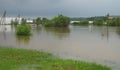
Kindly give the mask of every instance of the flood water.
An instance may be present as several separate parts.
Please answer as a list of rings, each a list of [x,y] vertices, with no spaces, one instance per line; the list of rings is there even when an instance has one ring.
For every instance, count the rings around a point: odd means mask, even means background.
[[[39,27],[32,27],[32,35],[30,36],[16,36],[15,34],[15,30],[14,26],[6,25],[4,26],[0,25],[0,45],[3,46],[19,48],[32,49],[39,50],[51,53],[56,56],[61,58],[68,59],[82,60],[91,62],[95,62],[99,64],[102,64],[110,66],[114,69],[112,70],[120,70],[120,27],[115,27],[99,26],[70,26],[67,28],[45,28],[41,26]],[[4,29],[5,27],[5,31]]]

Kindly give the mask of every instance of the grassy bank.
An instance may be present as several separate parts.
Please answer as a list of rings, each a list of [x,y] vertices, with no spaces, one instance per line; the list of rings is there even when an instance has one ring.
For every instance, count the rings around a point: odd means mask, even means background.
[[[48,53],[38,52],[40,51],[28,50],[21,49],[7,48],[0,48],[0,70],[110,70],[110,68],[106,66],[99,65],[94,63],[89,63],[80,61],[68,60],[64,60],[52,57],[52,55]]]

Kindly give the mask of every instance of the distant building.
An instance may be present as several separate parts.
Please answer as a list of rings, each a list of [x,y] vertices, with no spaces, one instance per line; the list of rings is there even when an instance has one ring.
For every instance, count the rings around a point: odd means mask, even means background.
[[[21,24],[22,18],[23,17],[18,18],[20,17],[6,17],[5,16],[4,21],[2,24],[11,24],[11,21],[15,21],[17,18],[17,20],[19,23],[20,24]],[[27,23],[33,23],[33,20],[29,18],[27,19],[25,18]],[[1,22],[1,18],[2,19],[0,16],[0,22]],[[1,23],[0,23],[0,24],[1,24]]]
[[[108,19],[120,18],[120,16],[108,16]]]
[[[33,19],[28,18],[27,20],[26,18],[26,22],[29,23],[33,23]]]
[[[93,21],[88,21],[89,24],[93,24]]]
[[[3,24],[11,24],[11,21],[15,21],[17,19],[20,25],[21,21],[22,18],[14,17],[5,17],[4,20]],[[1,23],[1,19],[2,19],[0,16],[0,21]]]

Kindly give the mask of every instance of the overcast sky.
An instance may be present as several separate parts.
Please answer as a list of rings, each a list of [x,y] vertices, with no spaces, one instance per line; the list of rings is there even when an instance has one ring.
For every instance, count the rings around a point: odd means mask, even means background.
[[[103,16],[107,14],[108,13],[110,13],[112,15],[120,15],[120,0],[0,0],[0,17],[5,9],[7,12],[7,16],[17,16],[19,14],[22,16],[28,16],[35,17],[33,16],[37,17],[39,16],[46,17],[52,17],[59,14],[63,14],[70,17],[84,17],[99,16]]]

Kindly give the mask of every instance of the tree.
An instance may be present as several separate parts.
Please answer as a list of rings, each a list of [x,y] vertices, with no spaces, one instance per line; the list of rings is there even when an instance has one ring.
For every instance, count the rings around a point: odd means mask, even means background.
[[[60,15],[59,15],[55,17],[51,20],[47,21],[44,25],[46,26],[59,27],[67,27],[68,26],[70,22],[70,18],[66,16]]]
[[[62,15],[58,15],[58,16],[53,18],[53,19],[55,26],[60,27],[67,27],[69,25],[70,21],[69,17],[64,16]]]
[[[42,18],[42,24],[44,24],[49,20],[47,18]]]
[[[40,17],[37,17],[34,21],[34,23],[38,25],[43,23],[42,22],[42,21]]]

